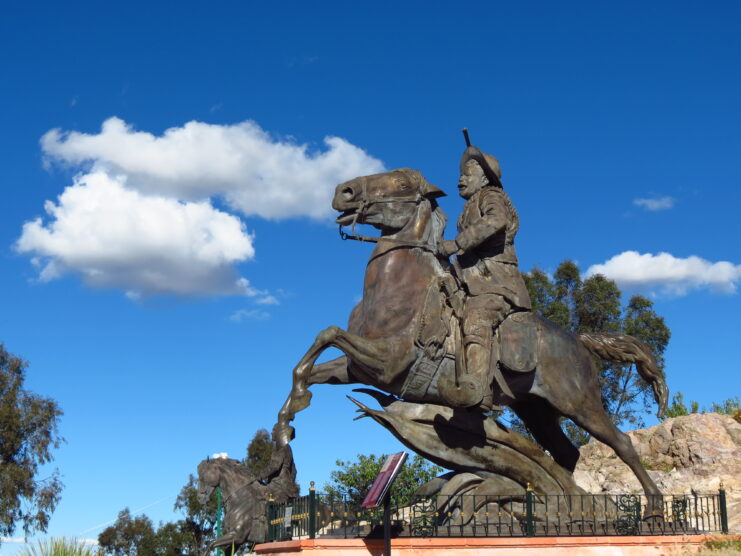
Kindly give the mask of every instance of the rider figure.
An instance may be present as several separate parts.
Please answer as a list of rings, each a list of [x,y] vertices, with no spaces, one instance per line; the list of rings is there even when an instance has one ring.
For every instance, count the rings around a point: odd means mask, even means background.
[[[501,186],[501,173],[497,159],[480,151],[475,146],[468,146],[461,159],[460,165],[459,194],[467,201],[458,222],[458,234],[456,238],[442,242],[441,252],[444,256],[457,255],[461,271],[461,278],[467,294],[462,321],[462,342],[464,347],[465,367],[468,378],[473,380],[473,387],[456,403],[460,407],[478,407],[484,411],[492,410],[493,403],[491,392],[492,374],[489,369],[498,364],[498,350],[492,344],[493,332],[510,313],[531,309],[531,302],[523,279],[517,267],[518,262],[514,246],[514,239],[519,227],[518,215],[511,201]]]

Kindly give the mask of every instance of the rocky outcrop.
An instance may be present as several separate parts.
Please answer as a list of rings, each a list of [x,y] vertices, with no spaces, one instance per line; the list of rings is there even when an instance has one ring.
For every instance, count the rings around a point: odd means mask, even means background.
[[[634,431],[628,433],[644,466],[664,494],[717,493],[722,481],[727,493],[730,532],[741,533],[741,425],[732,418],[714,413],[690,415],[668,419],[653,427]],[[642,493],[640,485],[634,475],[609,447],[593,439],[580,449],[581,457],[573,477],[579,486],[592,493]]]

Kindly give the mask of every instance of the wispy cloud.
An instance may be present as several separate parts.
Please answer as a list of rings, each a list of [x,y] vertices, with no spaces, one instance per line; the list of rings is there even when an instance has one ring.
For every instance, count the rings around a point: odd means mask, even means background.
[[[662,196],[664,197],[640,198],[633,199],[633,204],[649,211],[658,211],[671,209],[675,205],[676,199],[670,196]]]
[[[260,297],[255,300],[256,303],[262,305],[279,305],[280,301],[276,297],[272,295],[265,295],[262,297]]]
[[[137,515],[147,509],[148,509],[165,501],[173,498],[173,495],[169,495],[165,497],[134,510],[130,512],[132,516]],[[105,522],[98,524],[86,529],[79,534],[82,535],[112,524],[115,523],[116,519],[112,519]]]
[[[246,320],[265,320],[270,318],[270,314],[266,311],[257,309],[251,310],[243,309],[235,312],[229,317],[232,322],[236,323],[240,323]]]
[[[692,290],[707,289],[726,294],[734,294],[737,289],[737,283],[741,278],[741,266],[727,261],[711,262],[696,256],[678,258],[668,253],[644,254],[634,251],[626,251],[611,258],[604,263],[593,265],[586,271],[586,276],[601,274],[615,281],[622,287],[650,290],[673,295],[684,295]]]

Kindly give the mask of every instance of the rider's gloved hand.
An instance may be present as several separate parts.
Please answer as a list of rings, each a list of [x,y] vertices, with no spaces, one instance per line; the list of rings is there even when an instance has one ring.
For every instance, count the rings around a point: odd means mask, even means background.
[[[439,247],[439,251],[442,256],[448,257],[453,254],[457,253],[460,249],[455,240],[446,240],[441,243]]]

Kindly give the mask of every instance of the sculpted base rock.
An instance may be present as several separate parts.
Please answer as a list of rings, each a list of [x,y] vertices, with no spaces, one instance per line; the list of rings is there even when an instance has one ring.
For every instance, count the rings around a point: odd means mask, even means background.
[[[628,434],[651,478],[664,494],[705,493],[714,493],[718,491],[720,483],[724,484],[727,494],[730,533],[741,533],[741,425],[732,418],[714,413],[707,413],[671,418],[651,428],[633,431]],[[573,476],[579,486],[592,493],[619,493],[623,492],[640,493],[641,487],[632,472],[615,454],[610,448],[594,439],[580,449],[581,456]]]

